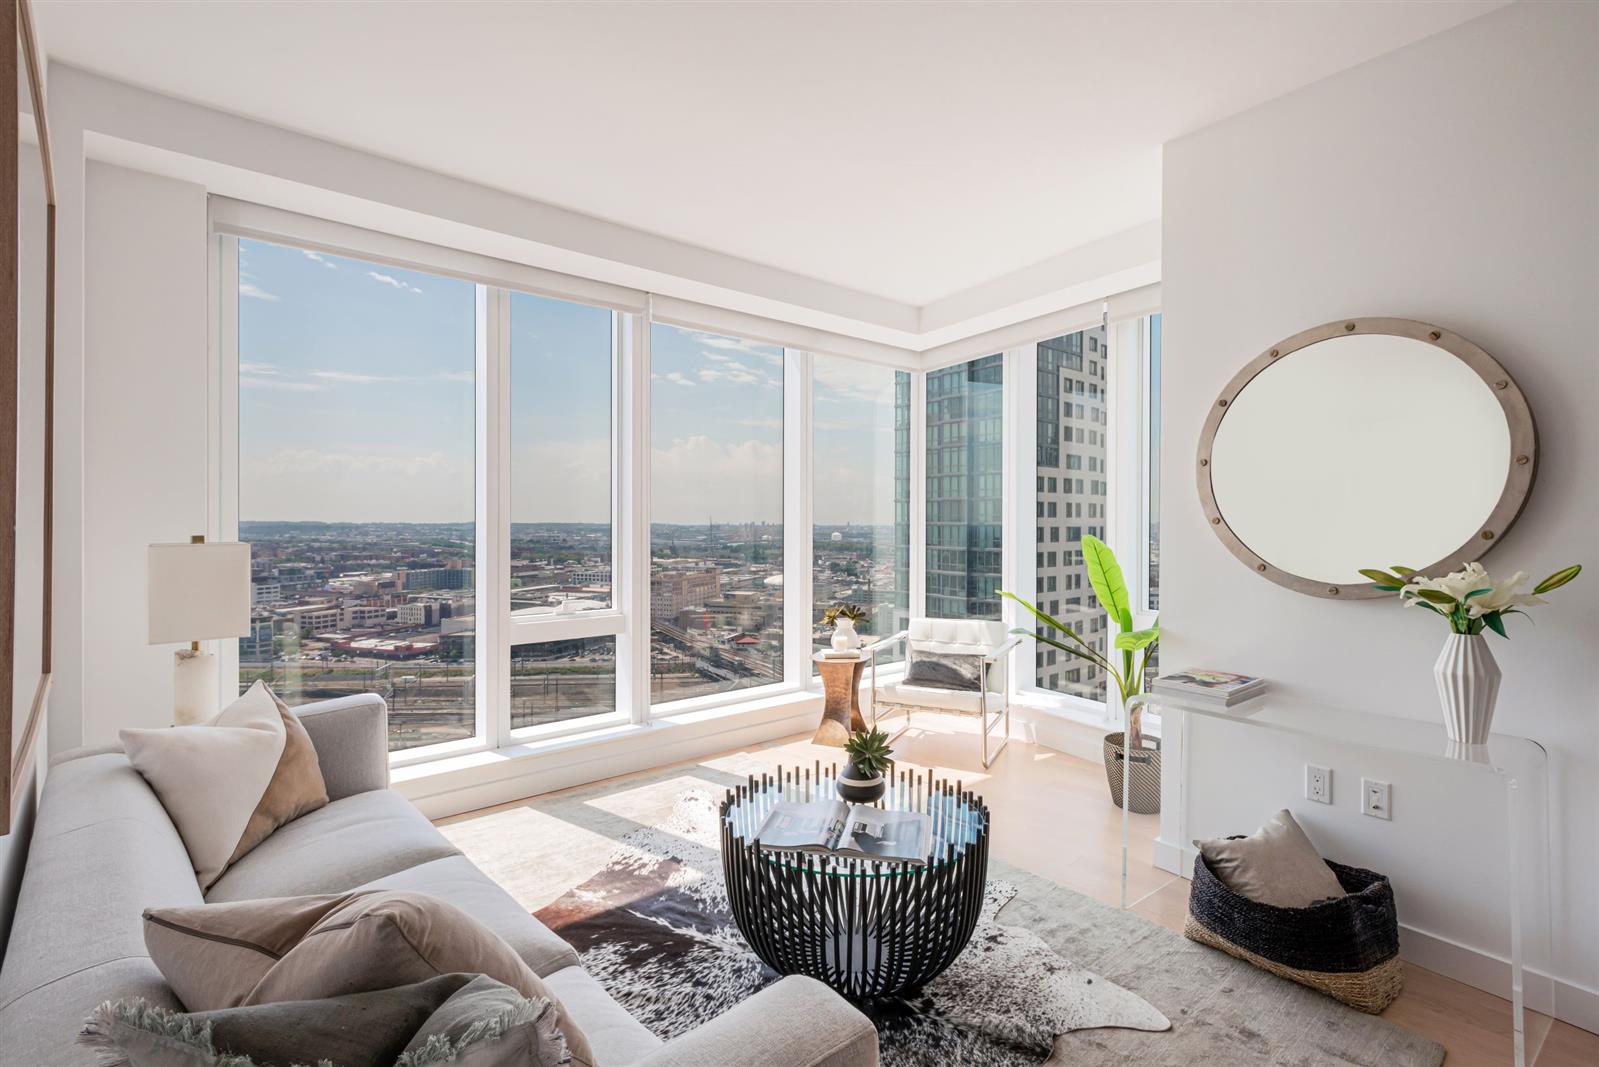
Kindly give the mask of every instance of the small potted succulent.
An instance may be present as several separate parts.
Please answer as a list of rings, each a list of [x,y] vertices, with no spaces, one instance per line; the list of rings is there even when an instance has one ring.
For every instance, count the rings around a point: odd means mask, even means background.
[[[826,609],[823,618],[824,625],[830,624],[835,627],[830,641],[834,650],[847,651],[860,647],[861,639],[856,630],[856,625],[868,621],[867,613],[857,605],[845,603]]]
[[[1406,567],[1361,569],[1360,573],[1374,582],[1376,589],[1397,594],[1404,605],[1418,607],[1442,617],[1451,629],[1434,669],[1448,740],[1460,745],[1482,745],[1488,740],[1502,674],[1486,642],[1486,631],[1508,639],[1506,620],[1512,614],[1527,615],[1523,608],[1547,603],[1540,597],[1574,580],[1583,568],[1575,564],[1554,572],[1526,593],[1527,573],[1518,571],[1506,579],[1494,579],[1479,562],[1471,562],[1462,570],[1434,579]]]
[[[882,797],[886,789],[886,774],[893,763],[888,734],[880,729],[853,732],[845,742],[845,747],[848,763],[839,777],[837,787],[840,798],[857,803],[869,803]]]

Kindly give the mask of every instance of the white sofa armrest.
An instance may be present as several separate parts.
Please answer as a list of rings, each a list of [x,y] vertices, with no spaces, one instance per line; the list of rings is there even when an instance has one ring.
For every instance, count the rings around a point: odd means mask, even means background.
[[[871,1067],[879,1065],[877,1032],[868,1018],[821,982],[802,976],[788,976],[690,1032],[677,1037],[635,1063],[634,1067]]]

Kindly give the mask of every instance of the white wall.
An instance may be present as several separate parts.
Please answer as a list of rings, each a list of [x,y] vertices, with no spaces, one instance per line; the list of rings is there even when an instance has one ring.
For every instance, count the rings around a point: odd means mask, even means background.
[[[1193,479],[1196,443],[1210,403],[1234,373],[1260,351],[1300,329],[1343,316],[1400,316],[1443,324],[1482,345],[1509,369],[1530,399],[1542,438],[1539,479],[1525,513],[1484,562],[1491,568],[1545,573],[1575,561],[1591,569],[1493,647],[1505,674],[1495,729],[1536,739],[1548,746],[1556,790],[1552,825],[1557,972],[1568,981],[1566,1009],[1599,1027],[1599,990],[1599,561],[1599,297],[1599,6],[1514,5],[1174,141],[1164,157],[1164,365],[1162,549],[1164,664],[1212,666],[1261,674],[1292,696],[1400,716],[1431,718],[1439,714],[1430,670],[1444,636],[1440,624],[1386,601],[1339,602],[1298,595],[1254,576],[1228,554],[1201,514]],[[1192,735],[1194,833],[1247,832],[1278,807],[1289,806],[1344,860],[1384,868],[1397,879],[1401,920],[1491,954],[1504,945],[1493,929],[1505,876],[1495,861],[1503,816],[1484,793],[1455,797],[1439,773],[1331,750],[1338,804],[1329,808],[1300,800],[1303,750],[1217,736],[1240,728],[1206,723]],[[1379,771],[1393,774],[1395,820],[1386,824],[1358,814],[1358,776]],[[1428,414],[1445,433],[1447,413]]]
[[[119,727],[167,725],[171,720],[173,646],[146,645],[146,545],[153,542],[182,541],[207,529],[207,226],[205,190],[199,186],[92,161],[86,169],[84,411],[83,640],[81,654],[83,744],[114,742]]]

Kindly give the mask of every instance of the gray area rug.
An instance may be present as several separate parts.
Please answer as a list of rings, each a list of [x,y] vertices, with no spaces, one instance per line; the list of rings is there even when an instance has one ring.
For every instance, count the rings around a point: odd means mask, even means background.
[[[754,955],[739,932],[729,908],[718,848],[718,798],[707,789],[685,792],[664,824],[629,831],[602,869],[535,914],[577,949],[587,970],[634,1016],[665,1040],[689,1032],[779,979]],[[1170,1022],[1143,999],[1059,955],[1031,931],[997,922],[996,915],[1017,893],[1008,882],[990,878],[981,914],[968,946],[949,969],[914,994],[875,1002],[868,1010],[878,1028],[883,1067],[949,1063],[972,1067],[1033,1067],[1049,1058],[1055,1036],[1089,1026],[1169,1030]]]
[[[998,924],[1037,936],[1059,956],[1138,995],[1172,1022],[1170,1031],[1151,1033],[1120,1029],[1077,1030],[1056,1038],[1050,1067],[1096,1067],[1103,1064],[1173,1067],[1216,1064],[1231,1067],[1435,1067],[1444,1061],[1443,1047],[1412,1032],[1275,977],[1143,919],[1012,866],[991,859],[989,880],[1014,885],[1017,894],[997,912]],[[676,768],[604,783],[491,813],[455,820],[442,827],[447,836],[530,910],[540,912],[604,867],[627,833],[664,826],[677,801],[691,788],[719,790],[743,782],[745,773],[768,769],[754,760]],[[923,1060],[938,1065],[966,1063],[958,1054]]]

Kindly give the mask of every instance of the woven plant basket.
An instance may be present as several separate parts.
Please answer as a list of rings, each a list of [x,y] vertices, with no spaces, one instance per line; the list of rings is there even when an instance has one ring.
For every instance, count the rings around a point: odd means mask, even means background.
[[[1161,754],[1157,740],[1154,748],[1142,747],[1135,749],[1127,773],[1131,802],[1128,809],[1135,814],[1154,814],[1160,812],[1161,784]],[[1123,793],[1123,759],[1125,755],[1125,735],[1121,732],[1105,734],[1103,746],[1104,763],[1113,804],[1118,808],[1122,807]]]
[[[1326,994],[1366,1013],[1381,1013],[1402,991],[1403,975],[1398,953],[1398,925],[1393,891],[1387,878],[1374,872],[1326,861],[1348,895],[1304,908],[1281,908],[1249,900],[1228,889],[1199,856],[1195,860],[1185,937],[1223,951],[1274,974]]]

